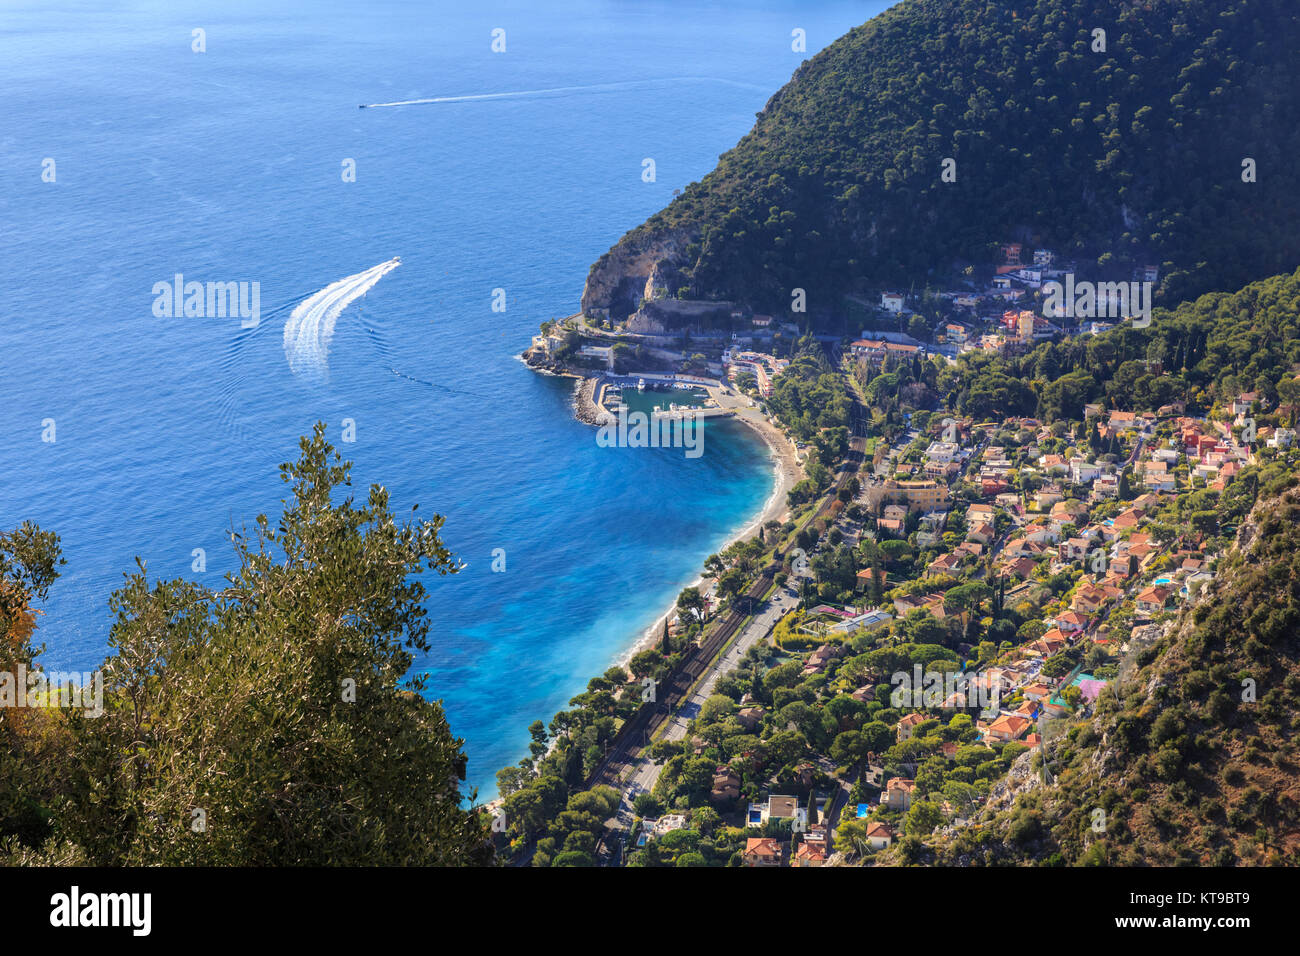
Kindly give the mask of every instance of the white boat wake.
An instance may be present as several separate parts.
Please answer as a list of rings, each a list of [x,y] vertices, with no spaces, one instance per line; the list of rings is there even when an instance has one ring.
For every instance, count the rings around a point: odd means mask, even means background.
[[[400,258],[396,257],[359,273],[336,281],[320,291],[309,296],[293,309],[284,326],[283,346],[292,374],[319,380],[328,377],[328,353],[337,318],[348,305],[365,294],[385,275],[400,265]]]
[[[719,78],[689,76],[647,80],[637,80],[598,84],[517,91],[436,97],[381,103],[361,104],[360,108],[370,109],[432,104],[443,104],[582,93],[608,92],[633,89],[650,85],[674,83],[707,82],[759,90],[764,88],[753,84]]]

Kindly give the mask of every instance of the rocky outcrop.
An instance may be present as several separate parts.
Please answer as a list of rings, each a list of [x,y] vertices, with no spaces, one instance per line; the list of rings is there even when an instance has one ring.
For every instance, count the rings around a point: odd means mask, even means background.
[[[692,239],[689,233],[678,229],[656,234],[644,229],[627,235],[591,267],[581,300],[581,309],[585,314],[623,320],[641,307],[642,300],[648,301],[669,296],[675,291],[678,270],[684,263],[685,249]]]
[[[668,334],[685,327],[694,327],[703,323],[724,324],[734,307],[732,303],[668,298],[648,301],[630,317],[627,326],[629,332],[644,334]]]
[[[526,365],[533,369],[545,371],[555,370],[559,368],[554,357],[554,350],[564,341],[563,336],[554,334],[548,335],[540,334],[533,337],[530,347],[523,352],[520,357]]]
[[[527,366],[534,369],[545,368],[550,365],[550,358],[546,350],[535,343],[522,353],[520,357]]]
[[[1022,754],[1014,760],[1006,776],[992,787],[985,805],[985,810],[995,813],[1008,810],[1012,807],[1017,797],[1024,793],[1028,793],[1042,785],[1042,779],[1040,773],[1034,770],[1033,761],[1036,751],[1031,749]]]

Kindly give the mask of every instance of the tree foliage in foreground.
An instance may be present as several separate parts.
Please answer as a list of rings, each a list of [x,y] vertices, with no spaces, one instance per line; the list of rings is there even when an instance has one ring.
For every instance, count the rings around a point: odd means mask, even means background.
[[[280,467],[291,492],[278,523],[260,515],[251,531],[231,535],[240,567],[219,591],[183,580],[149,582],[143,564],[112,597],[111,655],[104,665],[104,715],[96,719],[77,711],[58,712],[66,727],[57,791],[48,795],[49,840],[39,849],[16,854],[26,861],[76,861],[99,865],[457,865],[487,863],[491,857],[485,815],[460,806],[466,759],[438,703],[423,699],[423,678],[407,679],[415,654],[429,651],[429,628],[419,570],[453,573],[459,567],[438,536],[443,519],[396,521],[384,488],[373,485],[362,503],[350,495],[349,464],[340,461],[318,424],[312,437],[302,439],[300,460]]]

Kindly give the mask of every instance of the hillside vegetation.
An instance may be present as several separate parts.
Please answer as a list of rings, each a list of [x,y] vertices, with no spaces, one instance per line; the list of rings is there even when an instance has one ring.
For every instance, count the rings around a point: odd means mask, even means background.
[[[582,307],[622,315],[636,307],[637,295],[733,300],[775,310],[789,307],[792,288],[806,288],[812,313],[835,308],[845,291],[923,282],[947,263],[990,262],[999,242],[1027,238],[1127,278],[1129,265],[1160,265],[1163,301],[1174,302],[1294,268],[1300,260],[1300,238],[1291,227],[1300,209],[1292,158],[1300,145],[1300,7],[1284,0],[904,0],[807,60],[761,112],[753,129],[702,181],[692,184],[672,204],[626,236],[592,267]],[[1243,159],[1256,161],[1257,182],[1243,182]],[[955,159],[956,181],[940,180],[946,158]],[[1105,30],[1105,51],[1097,50],[1096,30]]]
[[[27,524],[0,535],[0,864],[127,866],[486,865],[493,859],[487,815],[461,803],[466,757],[439,704],[423,698],[424,678],[408,676],[416,653],[429,651],[429,622],[420,570],[454,573],[460,565],[440,542],[441,517],[398,520],[382,487],[373,484],[359,500],[351,489],[350,468],[324,439],[324,425],[318,423],[297,461],[280,467],[287,491],[282,514],[230,533],[239,568],[219,590],[186,580],[150,580],[142,562],[111,598],[110,654],[94,680],[77,680],[96,705],[33,696],[23,681],[21,704],[13,694],[17,669],[37,667],[40,649],[32,645],[38,604],[55,583],[61,561],[57,537]]]
[[[1095,337],[1084,336],[1044,343],[1025,354],[1009,357],[983,352],[966,353],[940,374],[938,383],[957,409],[978,419],[1031,415],[1047,420],[1080,417],[1083,403],[1100,402],[1124,410],[1148,410],[1179,399],[1188,402],[1188,411],[1203,411],[1244,391],[1257,391],[1269,407],[1300,402],[1300,384],[1294,371],[1300,362],[1300,275],[1300,271],[1256,281],[1233,293],[1211,292],[1171,310],[1156,309],[1151,326],[1140,330],[1127,325]]]

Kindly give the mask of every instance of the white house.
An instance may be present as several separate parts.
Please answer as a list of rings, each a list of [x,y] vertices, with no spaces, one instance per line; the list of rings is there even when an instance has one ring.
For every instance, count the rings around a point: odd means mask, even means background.
[[[1193,590],[1202,590],[1214,579],[1214,575],[1210,571],[1200,570],[1189,575],[1185,578],[1180,589],[1180,596],[1185,599],[1190,598]]]
[[[686,824],[686,817],[682,814],[668,814],[663,816],[657,821],[653,822],[653,831],[656,836],[662,836],[672,831],[685,828]]]
[[[1165,472],[1155,471],[1149,471],[1144,474],[1143,485],[1152,492],[1163,493],[1173,492],[1177,486],[1173,475]]]
[[[887,848],[892,842],[894,831],[891,827],[880,821],[871,821],[866,828],[867,839],[873,850],[881,850]]]
[[[1082,458],[1071,458],[1069,465],[1071,481],[1076,484],[1091,484],[1102,472],[1102,468],[1097,464]]]
[[[612,369],[614,366],[614,356],[612,347],[604,347],[588,345],[583,345],[579,351],[581,356],[589,358],[597,359],[605,363],[607,367]]]
[[[1219,469],[1218,465],[1207,463],[1199,463],[1193,469],[1191,473],[1193,478],[1207,482],[1216,477]]]
[[[933,441],[924,453],[924,457],[932,461],[947,463],[953,461],[960,453],[960,447],[956,442],[942,441]]]
[[[1275,431],[1272,437],[1267,440],[1266,444],[1268,447],[1282,449],[1291,447],[1295,441],[1297,432],[1294,429],[1279,427]]]
[[[1232,413],[1235,415],[1244,415],[1249,413],[1254,403],[1259,400],[1259,395],[1254,392],[1243,392],[1234,400],[1231,406]]]

